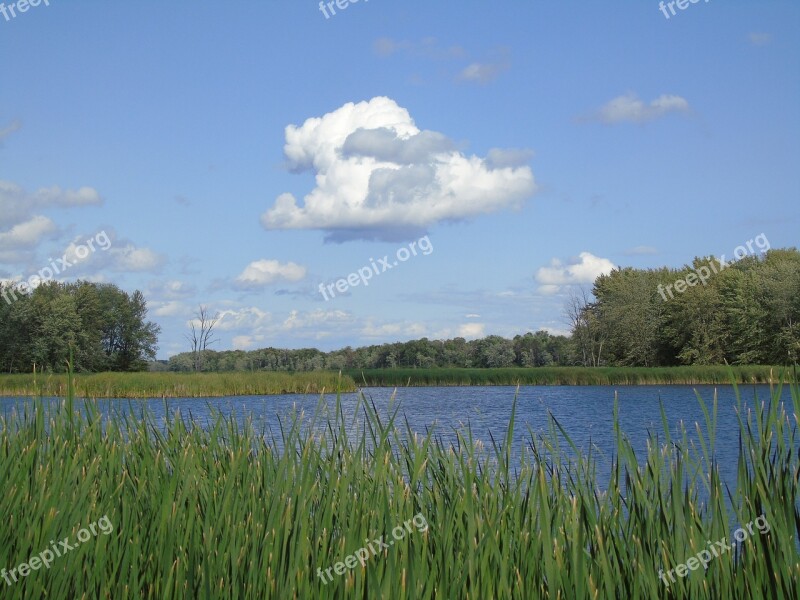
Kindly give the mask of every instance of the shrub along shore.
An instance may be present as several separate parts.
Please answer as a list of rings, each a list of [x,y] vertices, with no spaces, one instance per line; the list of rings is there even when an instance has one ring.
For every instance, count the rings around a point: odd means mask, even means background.
[[[478,368],[470,369],[458,368],[422,369],[404,368],[342,371],[361,385],[373,387],[505,385],[694,385],[711,384],[722,385],[731,384],[733,378],[739,384],[766,383],[778,383],[781,373],[785,374],[784,381],[792,381],[793,373],[785,367],[759,366],[683,366],[677,367],[553,367],[518,368]]]
[[[3,598],[379,598],[412,599],[447,598],[619,598],[640,599],[797,598],[800,594],[800,518],[799,389],[794,388],[792,406],[781,405],[779,388],[773,401],[740,410],[739,476],[736,482],[721,482],[715,455],[716,402],[705,408],[707,434],[690,444],[686,431],[672,438],[665,416],[663,433],[652,432],[646,456],[636,456],[615,412],[611,481],[598,481],[595,457],[581,455],[568,436],[569,425],[551,419],[549,433],[530,433],[519,462],[512,460],[514,410],[505,435],[485,447],[467,430],[460,432],[457,448],[446,444],[431,431],[421,436],[397,429],[395,415],[378,415],[366,400],[356,409],[362,423],[357,438],[348,438],[354,415],[343,415],[338,399],[333,408],[322,402],[314,416],[286,418],[276,439],[220,416],[205,426],[176,417],[165,423],[124,413],[104,418],[91,402],[77,402],[70,396],[57,408],[37,401],[24,412],[0,415],[0,513],[9,526],[0,528],[0,567],[4,567]],[[50,540],[65,540],[75,546],[56,557],[48,568],[33,568],[34,558],[49,548]],[[369,541],[370,553],[364,564],[337,566],[364,549]],[[81,534],[99,519],[108,525],[95,537]],[[402,530],[412,518],[428,528]],[[746,542],[736,535],[751,523]]]
[[[218,373],[182,373],[160,372],[79,374],[74,377],[76,396],[86,398],[183,398],[236,396],[249,395],[300,394],[309,393],[314,394],[357,391],[356,385],[351,378],[332,372],[312,372],[294,373],[261,371],[257,372]],[[67,374],[30,374],[0,375],[0,396],[31,396],[62,397],[67,394]]]
[[[160,372],[79,374],[75,376],[76,393],[80,398],[168,398],[319,393],[354,392],[360,387],[471,386],[562,385],[730,385],[733,377],[738,384],[777,383],[782,372],[786,382],[796,381],[794,372],[784,367],[758,366],[687,366],[654,368],[626,367],[595,367],[477,368],[405,368],[362,370],[345,370],[340,374],[328,371],[291,372],[273,371],[204,373]],[[0,375],[0,396],[64,396],[67,392],[67,374],[37,374]]]

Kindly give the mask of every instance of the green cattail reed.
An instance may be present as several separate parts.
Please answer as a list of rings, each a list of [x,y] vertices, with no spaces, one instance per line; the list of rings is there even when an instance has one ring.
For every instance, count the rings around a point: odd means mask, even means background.
[[[454,598],[794,598],[800,593],[800,531],[798,429],[800,393],[792,386],[793,407],[780,404],[780,382],[771,397],[754,403],[739,402],[739,473],[737,482],[721,482],[715,456],[716,401],[704,407],[705,428],[672,436],[662,407],[663,432],[651,436],[646,455],[637,456],[615,413],[615,445],[608,479],[599,480],[594,450],[582,453],[569,437],[569,424],[552,419],[546,432],[528,431],[525,446],[512,454],[514,412],[505,435],[481,442],[468,427],[459,431],[452,445],[432,431],[415,435],[397,407],[384,415],[363,397],[354,415],[323,398],[312,415],[293,414],[283,419],[274,437],[222,414],[203,426],[175,415],[162,422],[120,410],[103,417],[92,403],[68,398],[58,406],[36,400],[21,412],[0,416],[0,568],[11,569],[106,515],[114,532],[98,536],[10,585],[0,578],[3,598]],[[325,581],[318,575],[383,536],[417,515],[425,518],[427,529],[412,529],[365,561]],[[711,554],[717,540],[731,540],[732,529],[763,517],[769,532],[756,531],[730,552]],[[710,560],[684,577],[668,573],[705,552]]]

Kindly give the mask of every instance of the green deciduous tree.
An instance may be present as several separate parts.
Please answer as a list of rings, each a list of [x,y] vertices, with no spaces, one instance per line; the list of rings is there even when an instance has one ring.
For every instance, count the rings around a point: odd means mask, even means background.
[[[81,371],[117,370],[122,371],[143,370],[147,368],[147,361],[155,358],[159,328],[156,324],[146,321],[147,309],[144,297],[139,290],[130,295],[111,284],[99,284],[80,281],[76,283],[47,282],[26,293],[16,292],[16,298],[0,308],[0,367],[5,372],[25,372],[33,369],[34,364],[39,368],[56,372],[64,370],[71,350],[75,369]]]
[[[573,339],[580,363],[587,365],[666,366],[680,364],[795,364],[800,356],[800,253],[796,249],[771,250],[764,256],[747,256],[722,268],[714,257],[696,258],[692,264],[678,269],[645,270],[626,268],[598,277],[593,288],[594,299],[573,294],[566,305]]]

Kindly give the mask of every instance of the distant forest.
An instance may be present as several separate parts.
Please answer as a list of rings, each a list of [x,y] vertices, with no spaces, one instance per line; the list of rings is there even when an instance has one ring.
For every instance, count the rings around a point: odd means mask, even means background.
[[[466,341],[463,337],[444,341],[424,339],[355,348],[346,348],[326,353],[316,349],[291,350],[272,348],[249,351],[202,351],[200,363],[202,371],[274,370],[301,371],[325,369],[416,367],[424,368],[441,367],[485,367],[568,365],[568,355],[571,351],[569,337],[553,336],[543,330],[534,334],[529,333],[510,340],[494,335],[480,340]],[[190,371],[196,369],[195,353],[187,352],[172,357],[157,368],[178,371]]]
[[[795,365],[800,355],[800,252],[795,248],[769,251],[765,256],[748,256],[722,267],[714,257],[699,258],[680,269],[621,269],[597,278],[591,292],[573,293],[566,303],[565,318],[571,328],[570,338],[541,331],[519,335],[510,340],[496,335],[470,341],[460,338],[445,340],[416,340],[325,352],[315,349],[286,350],[273,347],[250,351],[198,351],[179,354],[150,367],[155,370],[192,371],[243,371],[250,370],[301,371],[326,369],[421,368],[468,368],[562,366],[663,366],[736,364]]]

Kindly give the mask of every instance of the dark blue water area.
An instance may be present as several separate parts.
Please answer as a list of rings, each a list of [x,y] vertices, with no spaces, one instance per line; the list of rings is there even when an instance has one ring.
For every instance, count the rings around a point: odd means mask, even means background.
[[[516,399],[516,414],[511,457],[512,470],[519,468],[521,452],[534,436],[547,433],[552,425],[550,414],[558,421],[584,456],[591,447],[596,464],[596,484],[600,493],[607,486],[616,449],[613,415],[616,397],[621,430],[630,442],[641,465],[645,460],[649,435],[657,433],[659,446],[666,442],[660,407],[663,406],[672,441],[681,443],[685,428],[690,449],[700,452],[699,435],[707,436],[706,423],[698,393],[711,413],[715,394],[717,399],[717,417],[713,457],[719,468],[722,481],[735,491],[740,429],[737,406],[741,405],[741,420],[754,419],[752,407],[772,402],[768,385],[739,386],[739,400],[732,386],[549,386],[505,387],[364,388],[361,393],[343,394],[339,400],[343,427],[352,442],[358,440],[364,429],[364,401],[374,405],[382,421],[397,410],[396,424],[401,439],[407,438],[407,427],[414,433],[425,435],[430,431],[445,444],[457,445],[456,432],[470,428],[473,438],[483,442],[488,464],[495,465],[491,437],[499,444],[504,442],[513,406]],[[319,415],[314,427],[315,436],[323,434],[327,418],[335,414],[338,399],[332,395],[281,395],[217,398],[128,400],[91,400],[105,419],[116,414],[128,414],[137,423],[145,412],[162,428],[168,415],[206,428],[221,416],[243,425],[249,420],[264,442],[283,452],[280,423],[288,423],[294,415],[302,415],[305,431],[311,426],[312,416]],[[30,398],[0,398],[0,414],[8,416],[15,412],[30,411],[36,401]],[[789,416],[791,430],[795,429],[794,406],[789,388],[783,388],[779,401]],[[696,485],[700,502],[704,504],[708,497],[701,485]],[[64,401],[52,397],[43,401],[47,406],[55,407]],[[731,533],[739,526],[732,510],[730,527]],[[562,435],[561,450],[574,457]],[[795,543],[800,554],[799,537]],[[79,410],[84,401],[76,401]],[[726,494],[725,503],[732,508]],[[800,497],[795,502],[800,509]]]
[[[481,440],[485,448],[492,449],[491,435],[497,443],[504,442],[515,398],[517,412],[512,448],[512,460],[519,464],[521,448],[534,436],[549,430],[551,413],[584,454],[591,448],[597,463],[598,482],[606,481],[616,449],[613,422],[613,413],[616,395],[621,429],[630,440],[640,462],[645,457],[649,432],[657,433],[661,444],[666,442],[660,409],[662,403],[672,440],[680,442],[685,427],[688,441],[700,452],[698,426],[702,435],[706,436],[706,422],[697,394],[703,399],[710,413],[716,393],[717,413],[714,455],[724,481],[735,486],[740,430],[736,407],[741,401],[743,421],[756,403],[769,403],[771,397],[769,385],[739,386],[740,401],[732,386],[668,386],[529,386],[517,388],[511,386],[475,387],[365,388],[362,395],[354,393],[341,395],[341,408],[348,436],[356,440],[364,424],[363,401],[372,402],[383,420],[397,408],[396,424],[405,438],[406,423],[411,431],[424,435],[430,430],[446,444],[456,444],[455,431],[471,428],[473,438]],[[323,406],[332,416],[336,403],[335,395],[326,396],[323,403],[318,395],[279,395],[215,398],[130,400],[92,400],[104,416],[122,412],[139,417],[146,410],[162,425],[167,414],[196,422],[206,428],[213,420],[216,413],[243,423],[250,418],[255,430],[281,447],[280,421],[302,413],[306,423]],[[29,398],[0,398],[0,412],[7,414],[29,408],[34,401]],[[790,390],[784,387],[781,399],[789,416],[794,412]],[[570,449],[562,437],[562,449]]]

